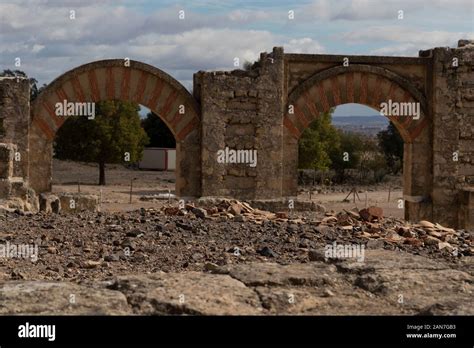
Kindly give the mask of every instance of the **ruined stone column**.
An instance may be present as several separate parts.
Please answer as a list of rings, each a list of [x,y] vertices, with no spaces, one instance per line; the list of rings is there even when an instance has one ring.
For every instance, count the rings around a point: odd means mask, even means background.
[[[404,188],[403,195],[405,207],[405,219],[409,221],[432,220],[432,200],[431,196],[432,188],[432,151],[431,136],[432,128],[429,124],[424,129],[420,135],[410,143],[404,142],[404,153],[403,174]]]
[[[474,183],[474,47],[473,42],[461,40],[458,48],[436,48],[431,51],[433,58],[433,94],[432,98],[433,112],[433,217],[435,221],[454,227],[464,225],[464,220],[459,216],[461,211],[469,217],[469,205],[463,207],[463,191],[470,189]]]
[[[198,72],[194,78],[195,96],[200,99],[202,118],[202,196],[229,196],[242,199],[256,199],[279,198],[282,193],[282,143],[283,131],[282,127],[283,107],[283,49],[275,48],[271,54],[263,53],[257,65],[248,71],[238,70],[230,72]],[[227,149],[239,151],[243,150],[256,151],[257,157],[256,167],[246,163],[218,163],[218,152]]]
[[[15,154],[12,176],[22,178],[27,181],[28,177],[29,145],[30,113],[30,91],[29,80],[24,78],[0,77],[0,143],[11,143],[15,145],[18,153]]]

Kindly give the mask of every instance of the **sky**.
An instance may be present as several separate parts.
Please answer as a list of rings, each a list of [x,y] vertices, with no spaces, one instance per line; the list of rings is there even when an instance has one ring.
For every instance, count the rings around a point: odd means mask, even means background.
[[[248,1],[224,0],[126,0],[0,0],[0,69],[18,69],[37,79],[41,84],[50,82],[63,73],[77,66],[100,59],[128,57],[160,68],[181,82],[186,88],[191,89],[193,73],[202,70],[233,70],[234,57],[238,57],[241,63],[256,60],[263,51],[271,51],[273,46],[283,46],[286,53],[312,53],[417,56],[419,50],[447,46],[455,47],[460,38],[474,39],[474,0],[303,0],[299,1],[265,0]],[[368,109],[348,107],[347,111],[361,116]],[[15,67],[15,58],[21,58],[21,67]],[[75,11],[75,19],[70,19],[71,11]],[[295,18],[289,18],[292,12]]]

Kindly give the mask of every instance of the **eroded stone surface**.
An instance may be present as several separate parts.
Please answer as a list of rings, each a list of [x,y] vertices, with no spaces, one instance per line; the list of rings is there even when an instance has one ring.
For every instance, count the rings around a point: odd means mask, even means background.
[[[242,283],[226,275],[217,275],[195,272],[186,273],[163,274],[156,274],[148,276],[129,276],[119,277],[110,288],[122,291],[127,297],[135,312],[142,314],[164,314],[227,315],[253,315],[263,313],[256,293]]]
[[[285,265],[281,265],[274,263],[253,263],[247,264],[232,265],[220,268],[218,272],[228,274],[232,277],[239,280],[249,286],[268,285],[295,285],[318,286],[326,284],[333,284],[340,277],[336,272],[336,268],[332,265],[328,265],[321,263],[295,264]]]
[[[123,315],[132,313],[127,303],[126,297],[121,292],[104,289],[96,289],[67,282],[19,281],[12,281],[8,282],[0,283],[0,314],[7,315],[108,315]]]
[[[257,287],[256,290],[259,294],[263,307],[273,314],[296,315],[355,315],[360,314],[363,307],[363,314],[374,315],[393,314],[393,307],[385,299],[360,291],[355,291],[351,286],[347,286],[342,288],[326,287],[309,288],[285,287]]]
[[[350,262],[346,261],[335,264],[319,261],[286,265],[264,262],[230,264],[224,267],[215,265],[209,268],[213,273],[205,272],[157,273],[119,276],[105,281],[86,281],[81,283],[41,281],[3,281],[0,285],[0,314],[78,314],[201,315],[377,315],[385,314],[473,315],[474,311],[471,304],[473,295],[473,276],[468,273],[425,258],[392,251],[373,251],[366,263],[358,263],[357,267],[349,268]],[[70,303],[71,295],[75,295],[75,303]]]

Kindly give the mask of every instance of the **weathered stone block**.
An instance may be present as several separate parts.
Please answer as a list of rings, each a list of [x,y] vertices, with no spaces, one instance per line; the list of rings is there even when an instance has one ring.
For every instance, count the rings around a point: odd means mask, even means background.
[[[28,193],[28,188],[26,184],[23,180],[23,178],[14,177],[16,178],[10,178],[12,190],[11,188],[11,194],[12,196],[21,198],[26,200]]]
[[[3,179],[7,179],[13,176],[13,166],[14,154],[16,150],[16,146],[12,144],[2,143],[0,143],[0,178]]]
[[[254,188],[256,184],[254,178],[250,177],[242,177],[230,176],[226,176],[224,180],[224,183],[227,188],[232,189],[238,189],[245,190]]]
[[[61,209],[61,206],[59,198],[57,195],[49,193],[41,193],[39,196],[39,210],[48,213],[59,213]]]
[[[11,196],[12,186],[10,179],[0,179],[0,199],[4,198],[8,198]]]
[[[76,213],[82,211],[86,211],[97,212],[99,209],[99,199],[97,195],[86,194],[78,193],[59,193],[58,195],[60,203],[61,208],[61,212],[68,213]]]

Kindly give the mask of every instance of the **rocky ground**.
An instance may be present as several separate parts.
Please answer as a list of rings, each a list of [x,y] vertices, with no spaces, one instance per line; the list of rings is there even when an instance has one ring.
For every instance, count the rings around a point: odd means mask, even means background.
[[[0,244],[34,244],[39,246],[39,256],[36,262],[19,258],[0,258],[0,313],[175,314],[409,314],[421,313],[444,314],[472,314],[473,266],[472,232],[451,229],[425,221],[412,225],[397,219],[383,217],[383,212],[375,207],[360,211],[343,211],[338,214],[316,212],[270,213],[236,201],[223,201],[217,204],[195,207],[189,204],[183,208],[172,206],[161,209],[143,209],[128,213],[32,214],[7,213],[0,219]],[[363,261],[354,257],[328,258],[324,248],[334,244],[363,246],[365,251]]]

